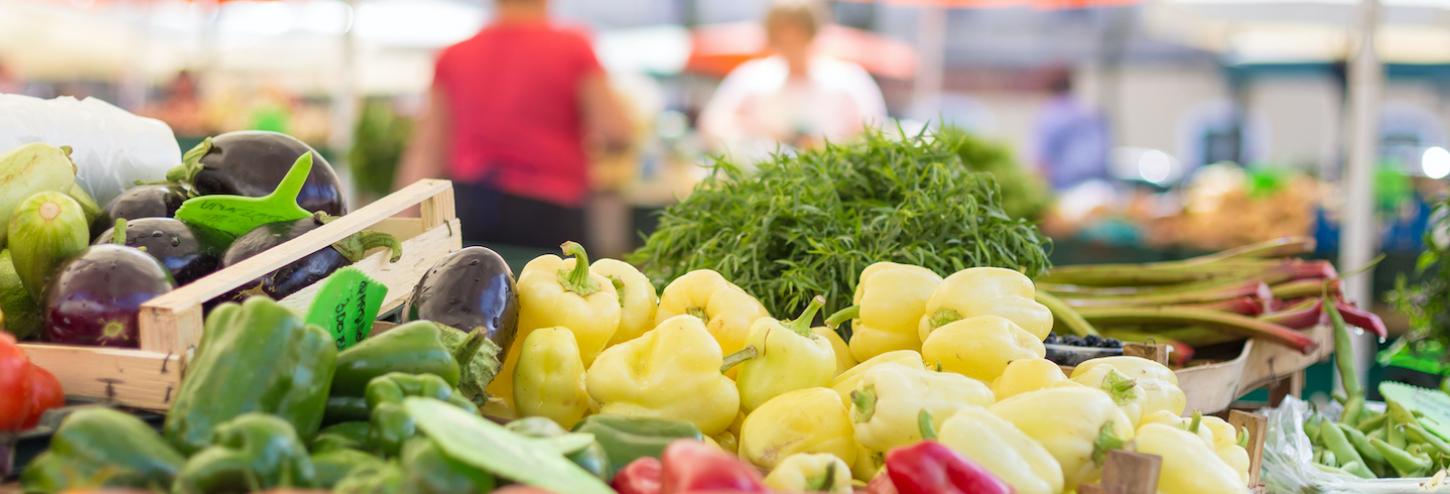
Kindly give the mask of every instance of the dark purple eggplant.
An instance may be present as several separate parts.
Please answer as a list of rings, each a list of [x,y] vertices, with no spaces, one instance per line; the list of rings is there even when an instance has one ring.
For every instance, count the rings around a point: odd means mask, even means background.
[[[326,277],[336,270],[362,259],[370,249],[388,247],[392,253],[391,261],[396,261],[401,255],[401,245],[395,237],[380,232],[362,231],[332,245],[321,249],[251,282],[222,297],[226,299],[239,301],[251,295],[264,295],[279,300]],[[263,225],[237,238],[226,250],[221,259],[221,268],[226,268],[316,229],[325,223],[324,216],[316,215],[300,220]]]
[[[92,232],[110,228],[116,219],[134,220],[144,218],[170,218],[187,198],[185,192],[178,187],[167,185],[139,185],[126,190],[109,202],[93,223]]]
[[[340,216],[348,211],[339,180],[330,164],[310,146],[295,138],[281,133],[261,131],[237,131],[226,133],[207,139],[185,154],[183,164],[168,172],[167,180],[177,183],[187,184],[200,195],[220,194],[259,197],[272,193],[299,157],[305,153],[312,152],[314,165],[297,199],[298,205],[306,210]]]
[[[116,227],[106,230],[95,238],[94,244],[116,243],[140,249],[158,260],[169,272],[178,285],[185,285],[214,271],[219,261],[216,249],[204,244],[190,227],[180,221],[169,218],[143,218],[127,221],[123,218],[117,222]]]
[[[78,256],[61,265],[45,290],[43,310],[47,340],[56,343],[134,348],[139,345],[138,312],[142,303],[173,289],[174,285],[169,273],[156,259],[137,249],[120,245],[106,244],[89,247]]]
[[[508,264],[495,252],[487,248],[474,246],[453,253],[426,272],[409,298],[405,315],[406,320],[431,320],[466,332],[482,327],[487,337],[501,348],[508,349],[516,335],[519,304],[514,277]]]

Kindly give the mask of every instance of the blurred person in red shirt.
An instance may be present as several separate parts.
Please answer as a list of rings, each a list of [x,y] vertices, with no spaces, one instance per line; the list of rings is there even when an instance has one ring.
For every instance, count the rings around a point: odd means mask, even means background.
[[[431,176],[453,179],[457,209],[467,243],[555,249],[565,240],[586,241],[583,207],[590,192],[588,149],[592,143],[610,151],[627,146],[631,138],[630,121],[608,86],[607,78],[584,31],[558,26],[548,18],[548,0],[496,0],[493,20],[473,37],[445,49],[438,57],[426,109],[415,130],[395,183],[400,187]]]

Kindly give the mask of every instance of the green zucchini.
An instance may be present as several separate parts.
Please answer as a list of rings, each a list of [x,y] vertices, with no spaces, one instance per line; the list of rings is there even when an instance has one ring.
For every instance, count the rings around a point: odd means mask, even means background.
[[[0,310],[4,316],[4,329],[22,340],[38,335],[42,327],[42,320],[38,306],[24,287],[16,271],[9,250],[0,250]]]
[[[11,216],[8,227],[9,247],[16,272],[29,295],[34,301],[41,301],[45,285],[58,266],[63,262],[84,250],[89,244],[89,228],[81,205],[62,192],[40,192],[30,196],[20,203]]]
[[[76,166],[65,149],[42,143],[30,143],[14,149],[0,157],[0,221],[10,218],[20,203],[33,194],[45,191],[53,191],[62,192],[71,189],[75,182]],[[8,232],[0,230],[0,245],[6,243]]]

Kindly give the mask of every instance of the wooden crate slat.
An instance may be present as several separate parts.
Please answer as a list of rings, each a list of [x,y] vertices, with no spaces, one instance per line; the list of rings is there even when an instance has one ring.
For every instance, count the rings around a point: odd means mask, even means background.
[[[445,257],[461,248],[461,236],[453,233],[459,231],[459,220],[455,219],[403,242],[403,256],[396,262],[389,262],[387,258],[389,253],[385,251],[379,251],[352,265],[374,279],[390,288],[383,301],[380,313],[385,313],[402,305],[411,294],[411,289],[432,266]],[[320,284],[313,284],[283,299],[281,303],[295,310],[306,311],[320,289]]]
[[[178,389],[184,365],[181,356],[126,349],[40,344],[22,344],[32,362],[53,373],[61,383],[67,395],[108,400],[139,408],[163,410],[169,407],[171,400]]]
[[[197,327],[200,305],[246,282],[261,276],[399,213],[442,195],[451,198],[451,183],[444,180],[422,180],[283,244],[144,303],[140,325],[142,350],[164,353],[184,351],[199,340],[199,330],[187,331]],[[451,212],[451,208],[436,206],[430,208],[436,215]],[[450,219],[433,218],[441,224]],[[168,318],[177,320],[168,324]]]

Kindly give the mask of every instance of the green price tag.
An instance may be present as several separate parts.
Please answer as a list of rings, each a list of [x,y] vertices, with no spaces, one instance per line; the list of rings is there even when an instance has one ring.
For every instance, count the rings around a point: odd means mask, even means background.
[[[355,267],[344,267],[323,280],[315,298],[306,313],[306,322],[320,326],[328,330],[334,337],[339,351],[348,348],[364,339],[368,336],[388,290],[387,286],[370,278]]]
[[[225,240],[233,239],[265,224],[293,221],[308,217],[312,214],[298,206],[296,201],[313,164],[312,153],[308,152],[299,157],[277,187],[271,194],[261,197],[250,197],[226,195],[214,195],[197,197],[185,201],[175,214],[175,218],[202,231],[210,237],[219,237]]]

